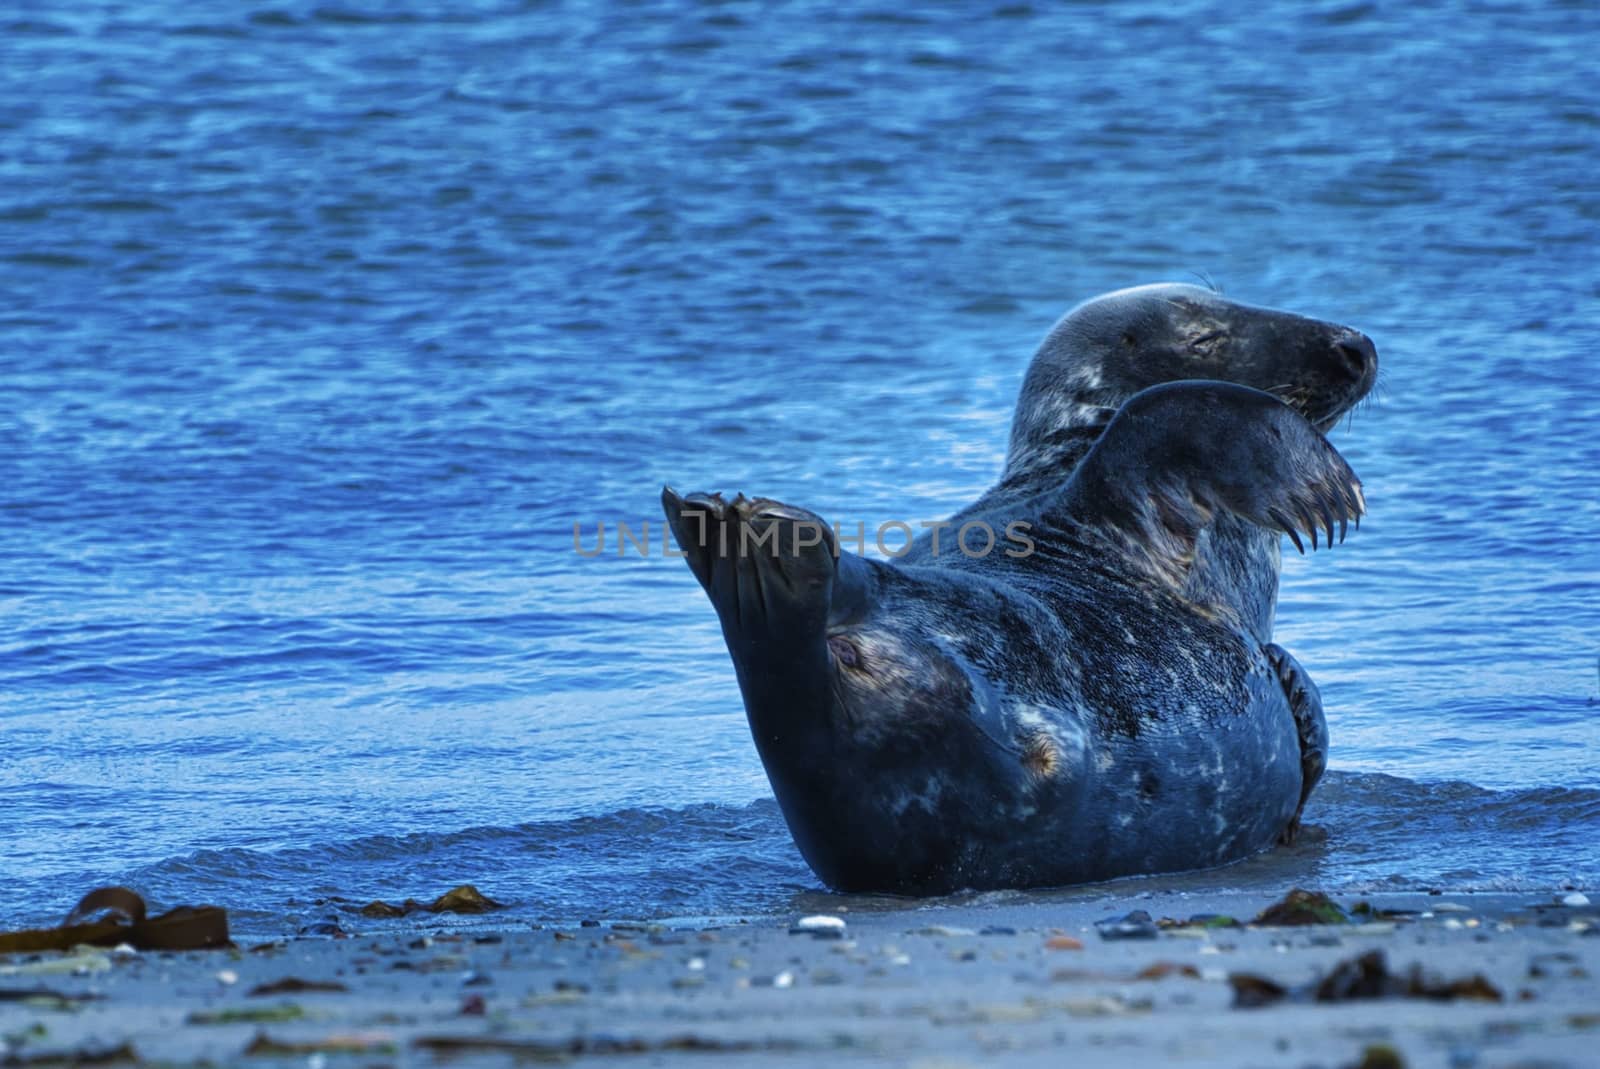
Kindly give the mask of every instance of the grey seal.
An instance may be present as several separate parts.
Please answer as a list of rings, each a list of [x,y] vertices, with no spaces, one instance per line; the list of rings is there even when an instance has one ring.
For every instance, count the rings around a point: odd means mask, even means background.
[[[936,552],[926,536],[902,559],[884,562],[841,550],[836,533],[815,513],[773,500],[662,491],[663,508],[690,566],[718,612],[759,754],[798,849],[823,881],[839,890],[934,894],[958,889],[1057,885],[1226,864],[1291,837],[1325,763],[1327,733],[1317,688],[1291,656],[1270,641],[1281,537],[1331,545],[1366,509],[1360,481],[1323,434],[1373,386],[1377,351],[1364,334],[1330,323],[1233,302],[1198,287],[1167,284],[1112,293],[1075,308],[1044,339],[1023,381],[1002,479],[950,524],[1026,525],[1027,552]]]

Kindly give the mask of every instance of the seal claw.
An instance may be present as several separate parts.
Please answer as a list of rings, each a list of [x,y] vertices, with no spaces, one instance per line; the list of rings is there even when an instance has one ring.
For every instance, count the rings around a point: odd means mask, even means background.
[[[1333,513],[1327,495],[1319,490],[1316,496],[1317,503],[1326,531],[1326,546],[1331,549],[1334,544],[1334,527],[1335,523]]]
[[[1304,546],[1294,525],[1282,511],[1276,508],[1270,508],[1267,513],[1276,526],[1290,537],[1298,552],[1304,556],[1305,551]]]
[[[1318,544],[1318,530],[1316,522],[1307,505],[1301,502],[1296,502],[1296,509],[1302,524],[1302,529],[1311,539],[1313,550],[1320,548]]]

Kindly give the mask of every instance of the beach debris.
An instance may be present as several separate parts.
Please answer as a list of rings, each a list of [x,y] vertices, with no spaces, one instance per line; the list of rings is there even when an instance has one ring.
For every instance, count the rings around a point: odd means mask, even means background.
[[[112,968],[112,960],[110,956],[87,947],[80,946],[61,956],[14,964],[0,964],[0,976],[31,975],[65,975],[84,976],[107,971]]]
[[[247,997],[262,997],[283,994],[292,994],[316,992],[346,993],[349,989],[345,984],[334,981],[312,981],[290,976],[268,983],[259,984],[247,992]]]
[[[1111,941],[1146,939],[1156,939],[1160,934],[1160,930],[1147,911],[1137,910],[1120,917],[1108,918],[1095,922],[1095,927],[1102,940]]]
[[[194,1011],[187,1016],[186,1023],[194,1025],[222,1025],[240,1023],[279,1023],[298,1020],[305,1016],[303,1008],[293,1003],[284,1003],[272,1006],[229,1007],[213,1011]]]
[[[1580,964],[1580,960],[1576,955],[1569,952],[1552,952],[1535,955],[1530,962],[1527,973],[1528,977],[1536,979],[1560,976],[1573,979],[1588,979],[1589,972]]]
[[[1058,934],[1051,937],[1045,941],[1045,948],[1051,950],[1084,950],[1084,944],[1074,937],[1062,934]]]
[[[1411,921],[1423,917],[1423,911],[1412,909],[1378,907],[1365,900],[1359,900],[1351,907],[1350,914],[1352,919],[1359,918],[1372,921]],[[1440,907],[1452,905],[1451,903],[1441,903]]]
[[[480,993],[472,993],[465,997],[458,1012],[465,1016],[485,1016],[487,1011],[485,997]]]
[[[581,1056],[611,1056],[627,1054],[672,1053],[745,1053],[757,1051],[775,1052],[799,1050],[799,1045],[789,1041],[770,1039],[754,1042],[746,1040],[725,1040],[691,1033],[656,1039],[603,1036],[575,1036],[566,1040],[549,1040],[488,1034],[419,1036],[412,1041],[413,1047],[440,1056],[474,1053],[494,1053],[534,1061],[558,1061]]]
[[[1383,950],[1374,950],[1340,962],[1319,981],[1289,988],[1263,976],[1246,973],[1231,973],[1227,979],[1234,992],[1234,1008],[1250,1008],[1267,1005],[1283,1000],[1328,1003],[1380,999],[1407,998],[1449,1001],[1460,999],[1501,1002],[1504,995],[1479,973],[1459,980],[1442,981],[1427,977],[1417,963],[1403,973],[1389,972]]]
[[[375,900],[358,910],[359,914],[365,917],[378,919],[397,918],[405,916],[407,912],[403,907],[394,905],[379,900]]]
[[[1017,930],[1013,927],[1004,925],[987,925],[979,930],[978,934],[982,936],[1012,936],[1017,934]]]
[[[234,970],[229,969],[219,970],[216,976],[218,983],[224,986],[231,986],[237,983],[239,979],[238,973]]]
[[[0,932],[0,953],[28,953],[53,950],[65,951],[81,945],[108,947],[124,945],[146,950],[195,950],[231,946],[226,912],[218,907],[177,907],[157,916],[149,916],[144,898],[127,887],[111,886],[95,889],[84,896],[56,928]]]
[[[844,939],[846,931],[846,923],[842,917],[825,914],[801,916],[789,929],[790,935],[810,935],[813,939],[832,940]]]
[[[394,1054],[397,1049],[394,1037],[386,1033],[374,1032],[334,1033],[321,1039],[292,1041],[272,1039],[265,1031],[258,1031],[242,1053],[248,1057],[294,1057],[329,1053],[348,1054]]]
[[[760,975],[751,976],[747,979],[741,978],[737,985],[743,987],[769,987],[783,989],[793,987],[795,982],[795,974],[789,970],[784,970],[772,976]]]
[[[1157,919],[1155,923],[1160,932],[1167,935],[1200,940],[1209,940],[1210,932],[1243,927],[1237,919],[1229,915],[1210,913],[1200,913],[1183,920],[1166,917]]]
[[[36,1066],[42,1069],[48,1068],[132,1064],[144,1064],[132,1044],[124,1042],[116,1046],[87,1045],[77,1048],[65,1050],[42,1050],[33,1054],[23,1054],[13,1050],[8,1050],[4,1041],[0,1041],[0,1064],[9,1067],[25,1067]]]
[[[1349,915],[1326,895],[1319,892],[1311,892],[1296,888],[1289,891],[1283,899],[1265,908],[1251,923],[1258,926],[1299,926],[1344,924],[1349,923]]]
[[[1194,979],[1201,979],[1201,973],[1194,965],[1169,961],[1157,961],[1141,969],[1135,976],[1136,980],[1152,981],[1165,979],[1172,976],[1178,976]]]
[[[1147,1013],[1153,1004],[1149,998],[1128,998],[1112,995],[1078,999],[1070,999],[1055,1003],[1055,1007],[1074,1017],[1108,1017]]]
[[[1600,927],[1600,910],[1587,902],[1588,896],[1575,891],[1551,901],[1532,903],[1508,919],[1514,926],[1531,922],[1542,928],[1563,928],[1582,934],[1586,928]],[[1586,900],[1586,904],[1570,905],[1568,901],[1580,896]]]
[[[1571,908],[1580,908],[1585,907],[1591,904],[1588,896],[1580,892],[1568,893],[1560,899],[1561,905]]]
[[[448,912],[462,914],[480,914],[505,908],[502,904],[491,899],[479,892],[473,885],[463,884],[443,894],[426,907],[429,912],[436,913]]]
[[[1350,1063],[1347,1069],[1406,1069],[1406,1062],[1399,1052],[1393,1047],[1387,1044],[1371,1044],[1364,1048],[1361,1058],[1358,1062]]]
[[[1233,990],[1234,997],[1233,1008],[1254,1008],[1269,1005],[1290,997],[1290,990],[1267,977],[1248,973],[1231,973],[1228,977],[1228,981]]]
[[[388,919],[404,917],[418,912],[472,914],[481,914],[502,909],[506,906],[482,894],[473,884],[462,884],[439,896],[430,903],[423,903],[413,898],[407,898],[398,906],[376,899],[356,911],[362,916],[377,919]],[[599,927],[599,921],[586,920],[581,923],[585,927]]]
[[[31,988],[0,988],[0,1003],[19,1003],[27,1007],[56,1010],[69,1010],[79,1008],[83,1003],[102,997],[94,994],[73,994],[56,991],[45,987]]]
[[[979,933],[974,929],[963,927],[935,924],[916,929],[908,934],[936,937],[956,938],[974,936]]]

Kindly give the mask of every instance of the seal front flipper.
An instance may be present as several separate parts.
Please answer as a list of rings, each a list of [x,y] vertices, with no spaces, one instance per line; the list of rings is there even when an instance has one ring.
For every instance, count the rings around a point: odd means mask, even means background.
[[[1304,553],[1303,534],[1317,549],[1321,530],[1332,546],[1337,525],[1339,541],[1366,510],[1360,482],[1343,458],[1303,416],[1270,394],[1230,383],[1195,380],[1163,384],[1139,392],[1121,408],[1045,515],[1055,525],[1088,528],[1110,538],[1128,561],[1149,577],[1179,589],[1193,562],[1197,535],[1220,510],[1231,511],[1260,526],[1285,532]]]
[[[1299,803],[1292,818],[1279,836],[1280,845],[1292,845],[1298,836],[1304,806],[1327,766],[1328,734],[1319,691],[1306,672],[1291,655],[1280,646],[1269,642],[1263,649],[1277,674],[1295,721],[1301,754],[1302,786]]]

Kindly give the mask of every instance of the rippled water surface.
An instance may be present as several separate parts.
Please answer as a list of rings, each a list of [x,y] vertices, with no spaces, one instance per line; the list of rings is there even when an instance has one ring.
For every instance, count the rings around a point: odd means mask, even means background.
[[[659,485],[766,492],[846,521],[939,518],[975,496],[998,472],[1011,404],[1032,346],[1071,303],[1129,283],[1205,276],[1236,297],[1359,325],[1377,340],[1385,370],[1380,396],[1333,436],[1366,483],[1372,516],[1343,548],[1287,563],[1278,634],[1322,684],[1336,767],[1309,814],[1327,838],[1200,879],[1214,883],[1547,888],[1600,883],[1600,88],[1591,63],[1600,17],[1593,5],[1269,4],[1248,21],[1225,3],[957,4],[916,15],[900,4],[294,2],[200,6],[79,0],[0,12],[0,887],[0,923],[38,921],[99,880],[131,880],[162,901],[207,898],[268,929],[317,915],[317,897],[425,897],[468,879],[532,916],[758,912],[816,890],[770,799],[712,611],[681,561],[575,555],[571,525],[653,520]]]

